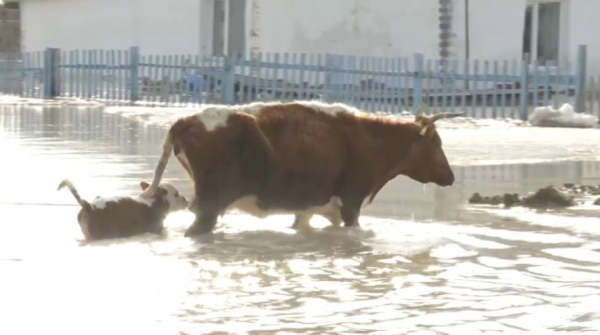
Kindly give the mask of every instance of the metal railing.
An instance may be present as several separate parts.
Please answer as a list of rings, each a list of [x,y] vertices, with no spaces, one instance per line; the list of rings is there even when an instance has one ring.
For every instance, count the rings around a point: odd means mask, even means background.
[[[79,50],[65,51],[50,49],[40,52],[0,55],[0,93],[49,99],[59,97],[101,100],[110,103],[144,103],[161,106],[213,103],[229,104],[276,100],[281,101],[316,99],[328,102],[345,102],[366,111],[399,112],[417,110],[424,101],[432,113],[461,110],[468,116],[483,118],[505,117],[526,119],[529,111],[534,107],[551,105],[557,107],[566,102],[573,103],[577,112],[590,111],[597,112],[595,99],[600,98],[595,81],[590,81],[591,91],[586,91],[586,46],[580,46],[575,67],[568,63],[544,66],[517,60],[490,61],[480,60],[430,60],[417,53],[411,58],[358,57],[328,54],[258,54],[253,57],[204,57],[189,55],[143,55],[136,46],[126,50]]]

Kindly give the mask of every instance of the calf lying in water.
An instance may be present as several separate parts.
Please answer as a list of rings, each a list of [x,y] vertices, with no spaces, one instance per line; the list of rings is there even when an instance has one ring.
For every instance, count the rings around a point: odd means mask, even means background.
[[[160,233],[164,227],[163,221],[170,212],[186,209],[189,205],[187,199],[179,194],[176,188],[168,183],[161,183],[156,193],[149,199],[128,197],[110,198],[97,197],[91,202],[81,199],[74,185],[68,180],[63,180],[57,190],[67,187],[81,206],[77,218],[83,234],[86,239],[91,240],[128,237],[147,232]],[[143,191],[150,185],[145,182],[140,182]]]

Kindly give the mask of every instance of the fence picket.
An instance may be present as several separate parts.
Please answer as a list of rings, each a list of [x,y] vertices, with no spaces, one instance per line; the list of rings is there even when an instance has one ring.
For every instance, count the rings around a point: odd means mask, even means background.
[[[430,106],[433,104],[434,112],[435,110],[435,106],[434,102],[430,101],[431,98],[434,85],[434,82],[432,66],[432,60],[428,59],[425,63],[426,83],[426,90],[425,94],[426,100],[427,105]]]
[[[561,105],[567,103],[569,103],[570,91],[569,84],[569,76],[571,72],[571,69],[570,62],[565,62],[565,66],[563,70],[563,99]],[[575,101],[573,101],[573,105],[571,106],[575,107]]]
[[[305,94],[305,87],[306,77],[305,79],[306,71],[306,55],[307,54],[303,53],[300,56],[300,63],[301,69],[299,75],[299,98],[300,100],[304,100],[306,99]]]
[[[384,70],[381,56],[374,58],[376,69],[376,75],[374,75],[374,78],[379,78],[375,80],[374,87],[376,98],[376,108],[372,111],[377,112],[384,111],[385,107],[383,98],[384,94],[383,87],[385,87]]]
[[[479,60],[475,59],[473,63],[473,72],[472,79],[473,77],[472,83],[473,87],[471,97],[472,106],[471,111],[472,117],[478,117],[477,112],[477,93],[478,84],[477,77],[479,73]]]
[[[489,61],[485,60],[484,63],[483,77],[482,84],[481,107],[482,112],[481,113],[481,117],[486,118],[488,117],[488,110],[487,106],[488,96],[488,91],[487,87],[488,83],[489,63]]]
[[[263,59],[263,57],[262,52],[259,52],[254,62],[256,76],[253,79],[254,93],[252,97],[252,100],[257,100],[258,98],[263,96],[264,94],[260,95],[261,83],[261,74],[262,72],[260,67],[260,63],[262,63]]]
[[[411,105],[409,97],[409,92],[411,85],[410,80],[412,77],[409,71],[408,60],[409,59],[405,58],[403,60],[404,76],[405,74],[404,80],[405,78],[404,96],[405,100],[404,110],[406,111],[410,111],[411,109]]]
[[[452,82],[451,103],[451,112],[456,112],[456,108],[457,82],[458,60],[453,60],[452,65]]]
[[[369,112],[375,112],[377,109],[377,73],[378,69],[377,68],[377,62],[375,57],[368,57],[368,66],[369,76],[368,74],[369,82],[369,98],[370,96],[369,103],[368,108],[367,108]]]
[[[434,90],[432,96],[434,110],[434,114],[440,113],[442,108],[443,108],[440,103],[441,79],[440,75],[439,77],[440,71],[440,61],[435,59],[434,64],[435,77],[434,82]]]
[[[511,102],[512,108],[511,117],[515,117],[515,115],[518,115],[518,106],[516,100],[517,102],[516,96],[517,98],[517,88],[516,86],[517,82],[513,80],[511,83],[512,89],[512,93]],[[512,74],[513,78],[517,78],[517,68],[518,64],[517,60],[513,60],[512,63]]]
[[[113,101],[117,101],[117,86],[116,88],[117,80],[117,61],[116,50],[110,50],[110,64],[112,67],[111,73],[110,88],[110,95],[109,99]]]
[[[97,66],[96,68],[97,61],[96,56],[97,58],[97,50],[93,49],[89,50],[89,61],[90,85],[90,98],[94,100],[97,96]]]
[[[538,95],[539,81],[538,68],[538,64],[537,60],[532,62],[533,72],[532,93],[532,97],[533,103],[532,101],[533,108],[537,107],[538,105]]]
[[[446,112],[448,109],[448,89],[447,89],[449,77],[448,78],[449,74],[448,64],[447,60],[444,59],[440,61],[442,72],[441,87],[442,98],[441,102],[442,108],[441,112]]]
[[[391,98],[393,87],[392,82],[393,64],[388,57],[384,58],[385,80],[384,82],[385,86],[384,91],[385,107],[386,105],[385,112],[388,113],[394,113],[394,106],[393,102]]]
[[[552,88],[553,90],[553,102],[554,108],[558,108],[559,106],[559,101],[558,101],[560,89],[560,77],[561,73],[560,64],[557,64],[556,69],[556,71],[553,77],[554,79]]]
[[[493,92],[492,99],[492,118],[496,119],[498,117],[497,112],[497,108],[498,90],[497,85],[498,87],[498,80],[497,82],[499,71],[499,66],[498,61],[494,61],[493,64],[493,77],[492,92]]]
[[[341,102],[345,103],[349,103],[350,97],[351,78],[349,69],[351,60],[350,57],[340,56],[341,60],[342,73],[341,74]]]
[[[404,111],[403,92],[403,82],[402,69],[403,71],[402,62],[402,58],[396,58],[396,61],[395,59],[397,73],[395,75],[398,88],[397,87],[397,92],[396,96],[398,108],[398,113],[402,113]]]
[[[468,113],[467,108],[467,100],[466,102],[467,95],[467,91],[469,88],[469,83],[468,76],[470,64],[468,59],[465,59],[463,65],[463,87],[461,99],[461,107],[463,114],[464,112],[466,116],[473,116]]]

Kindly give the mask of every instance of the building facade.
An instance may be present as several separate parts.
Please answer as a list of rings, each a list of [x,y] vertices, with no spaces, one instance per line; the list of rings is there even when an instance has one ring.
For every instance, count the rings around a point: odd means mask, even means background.
[[[542,63],[564,62],[575,63],[578,44],[588,44],[588,74],[600,73],[600,41],[596,37],[600,31],[600,22],[594,19],[594,14],[600,12],[600,1],[596,0],[168,0],[19,0],[21,7],[22,47],[25,51],[41,50],[47,47],[56,47],[64,49],[101,48],[115,49],[139,46],[144,54],[189,54],[214,55],[279,52],[328,53],[362,56],[406,57],[418,52],[430,58],[503,60],[522,59],[538,60]]]

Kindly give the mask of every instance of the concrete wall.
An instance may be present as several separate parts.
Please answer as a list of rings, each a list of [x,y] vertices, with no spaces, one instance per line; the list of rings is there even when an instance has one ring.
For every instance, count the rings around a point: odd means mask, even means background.
[[[600,11],[600,1],[594,0],[577,0],[570,3],[570,29],[569,52],[571,58],[575,63],[578,44],[587,44],[588,50],[588,75],[596,75],[600,74],[600,39],[597,37],[600,36],[600,21],[598,21],[598,14]]]
[[[524,32],[526,0],[471,0],[469,3],[470,59],[497,60],[522,59],[523,30]],[[453,25],[454,38],[452,51],[455,59],[462,59],[466,58],[465,9],[465,0],[454,0]]]
[[[259,35],[260,52],[280,52],[333,53],[375,56],[412,56],[414,52],[423,53],[426,57],[437,58],[439,54],[439,1],[433,0],[260,0]],[[489,59],[521,59],[525,8],[526,4],[525,0],[471,0],[470,5],[470,58]],[[453,27],[454,36],[451,50],[453,58],[461,59],[465,57],[465,27],[464,0],[454,0]]]
[[[60,0],[22,0],[21,5],[23,37],[22,44],[24,51],[42,50],[46,47],[58,47],[66,50],[90,48],[117,49],[129,48],[131,46],[139,46],[144,54],[177,54],[198,53],[200,49],[200,0],[194,0]]]
[[[258,41],[260,52],[280,52],[331,53],[371,56],[412,56],[414,52],[422,52],[428,57],[437,57],[439,40],[438,17],[438,1],[426,0],[259,0],[260,12],[258,17],[259,32]],[[252,36],[247,36],[247,41],[251,40]]]

